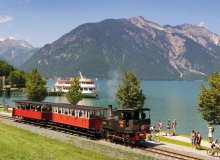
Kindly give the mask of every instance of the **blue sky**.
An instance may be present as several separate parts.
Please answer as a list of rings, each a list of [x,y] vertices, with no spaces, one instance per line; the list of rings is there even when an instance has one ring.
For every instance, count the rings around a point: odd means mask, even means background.
[[[197,24],[202,24],[207,28],[220,35],[220,0],[0,0],[0,38],[13,37],[17,39],[23,39],[27,41],[35,47],[41,47],[47,43],[51,43],[81,24],[89,22],[98,22],[105,19],[112,18],[118,19],[119,18],[128,18],[136,16],[142,16],[146,19],[157,23],[161,25],[169,24],[172,25],[179,25],[184,23]]]

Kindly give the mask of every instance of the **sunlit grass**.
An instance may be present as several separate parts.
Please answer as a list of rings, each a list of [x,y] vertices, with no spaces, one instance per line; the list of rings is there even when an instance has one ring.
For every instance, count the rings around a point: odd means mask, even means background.
[[[190,142],[186,142],[172,139],[165,137],[160,137],[161,142],[165,142],[174,144],[187,147],[192,147],[192,144]],[[208,147],[202,146],[201,147],[202,150],[208,149]]]
[[[95,151],[94,152],[90,150],[80,148],[68,143],[60,142],[60,141],[41,136],[37,134],[29,132],[25,130],[14,127],[0,122],[0,160],[10,159],[11,160],[21,160],[19,159],[26,160],[62,160],[92,160],[90,159],[101,160],[105,159],[107,160],[111,160],[116,159],[105,155],[102,153]]]

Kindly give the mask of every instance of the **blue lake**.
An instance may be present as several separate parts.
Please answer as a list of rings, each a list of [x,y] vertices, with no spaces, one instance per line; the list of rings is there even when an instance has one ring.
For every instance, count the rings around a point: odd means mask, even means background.
[[[172,121],[174,117],[177,119],[177,133],[185,134],[189,135],[192,129],[200,132],[203,138],[207,138],[208,132],[206,125],[208,125],[206,121],[202,120],[198,111],[198,107],[196,103],[200,89],[201,84],[207,86],[207,82],[197,81],[142,81],[142,87],[144,94],[148,97],[144,106],[151,109],[151,114],[152,124],[155,124],[156,126],[159,119],[163,121],[164,130],[168,119]],[[95,84],[99,87],[100,94],[99,98],[95,99],[84,98],[79,104],[93,106],[107,107],[111,103],[114,107],[118,107],[115,101],[115,92],[118,85],[119,81],[114,80],[108,81],[100,80]],[[47,97],[44,101],[53,102],[67,102],[66,97]],[[16,97],[11,97],[4,100],[8,103],[13,104],[12,100],[17,99],[24,99],[23,95]],[[215,137],[220,139],[220,126],[215,126],[214,138]],[[53,89],[54,80],[49,80],[47,86]],[[0,103],[3,103],[3,98],[0,96]]]

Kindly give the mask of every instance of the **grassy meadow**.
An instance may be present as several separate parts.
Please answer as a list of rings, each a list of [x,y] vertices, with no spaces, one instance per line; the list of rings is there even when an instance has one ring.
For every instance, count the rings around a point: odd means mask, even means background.
[[[0,122],[0,160],[56,160],[93,160],[91,159],[100,160],[111,160],[116,159],[110,157],[103,154],[102,153],[80,148],[68,143],[60,142],[62,141],[55,140],[21,129]]]

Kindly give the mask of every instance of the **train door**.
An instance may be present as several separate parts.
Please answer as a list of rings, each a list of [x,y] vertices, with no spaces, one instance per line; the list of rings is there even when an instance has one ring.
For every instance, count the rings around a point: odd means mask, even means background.
[[[48,121],[52,119],[52,108],[49,104],[48,106],[42,106],[42,119],[46,121]]]

